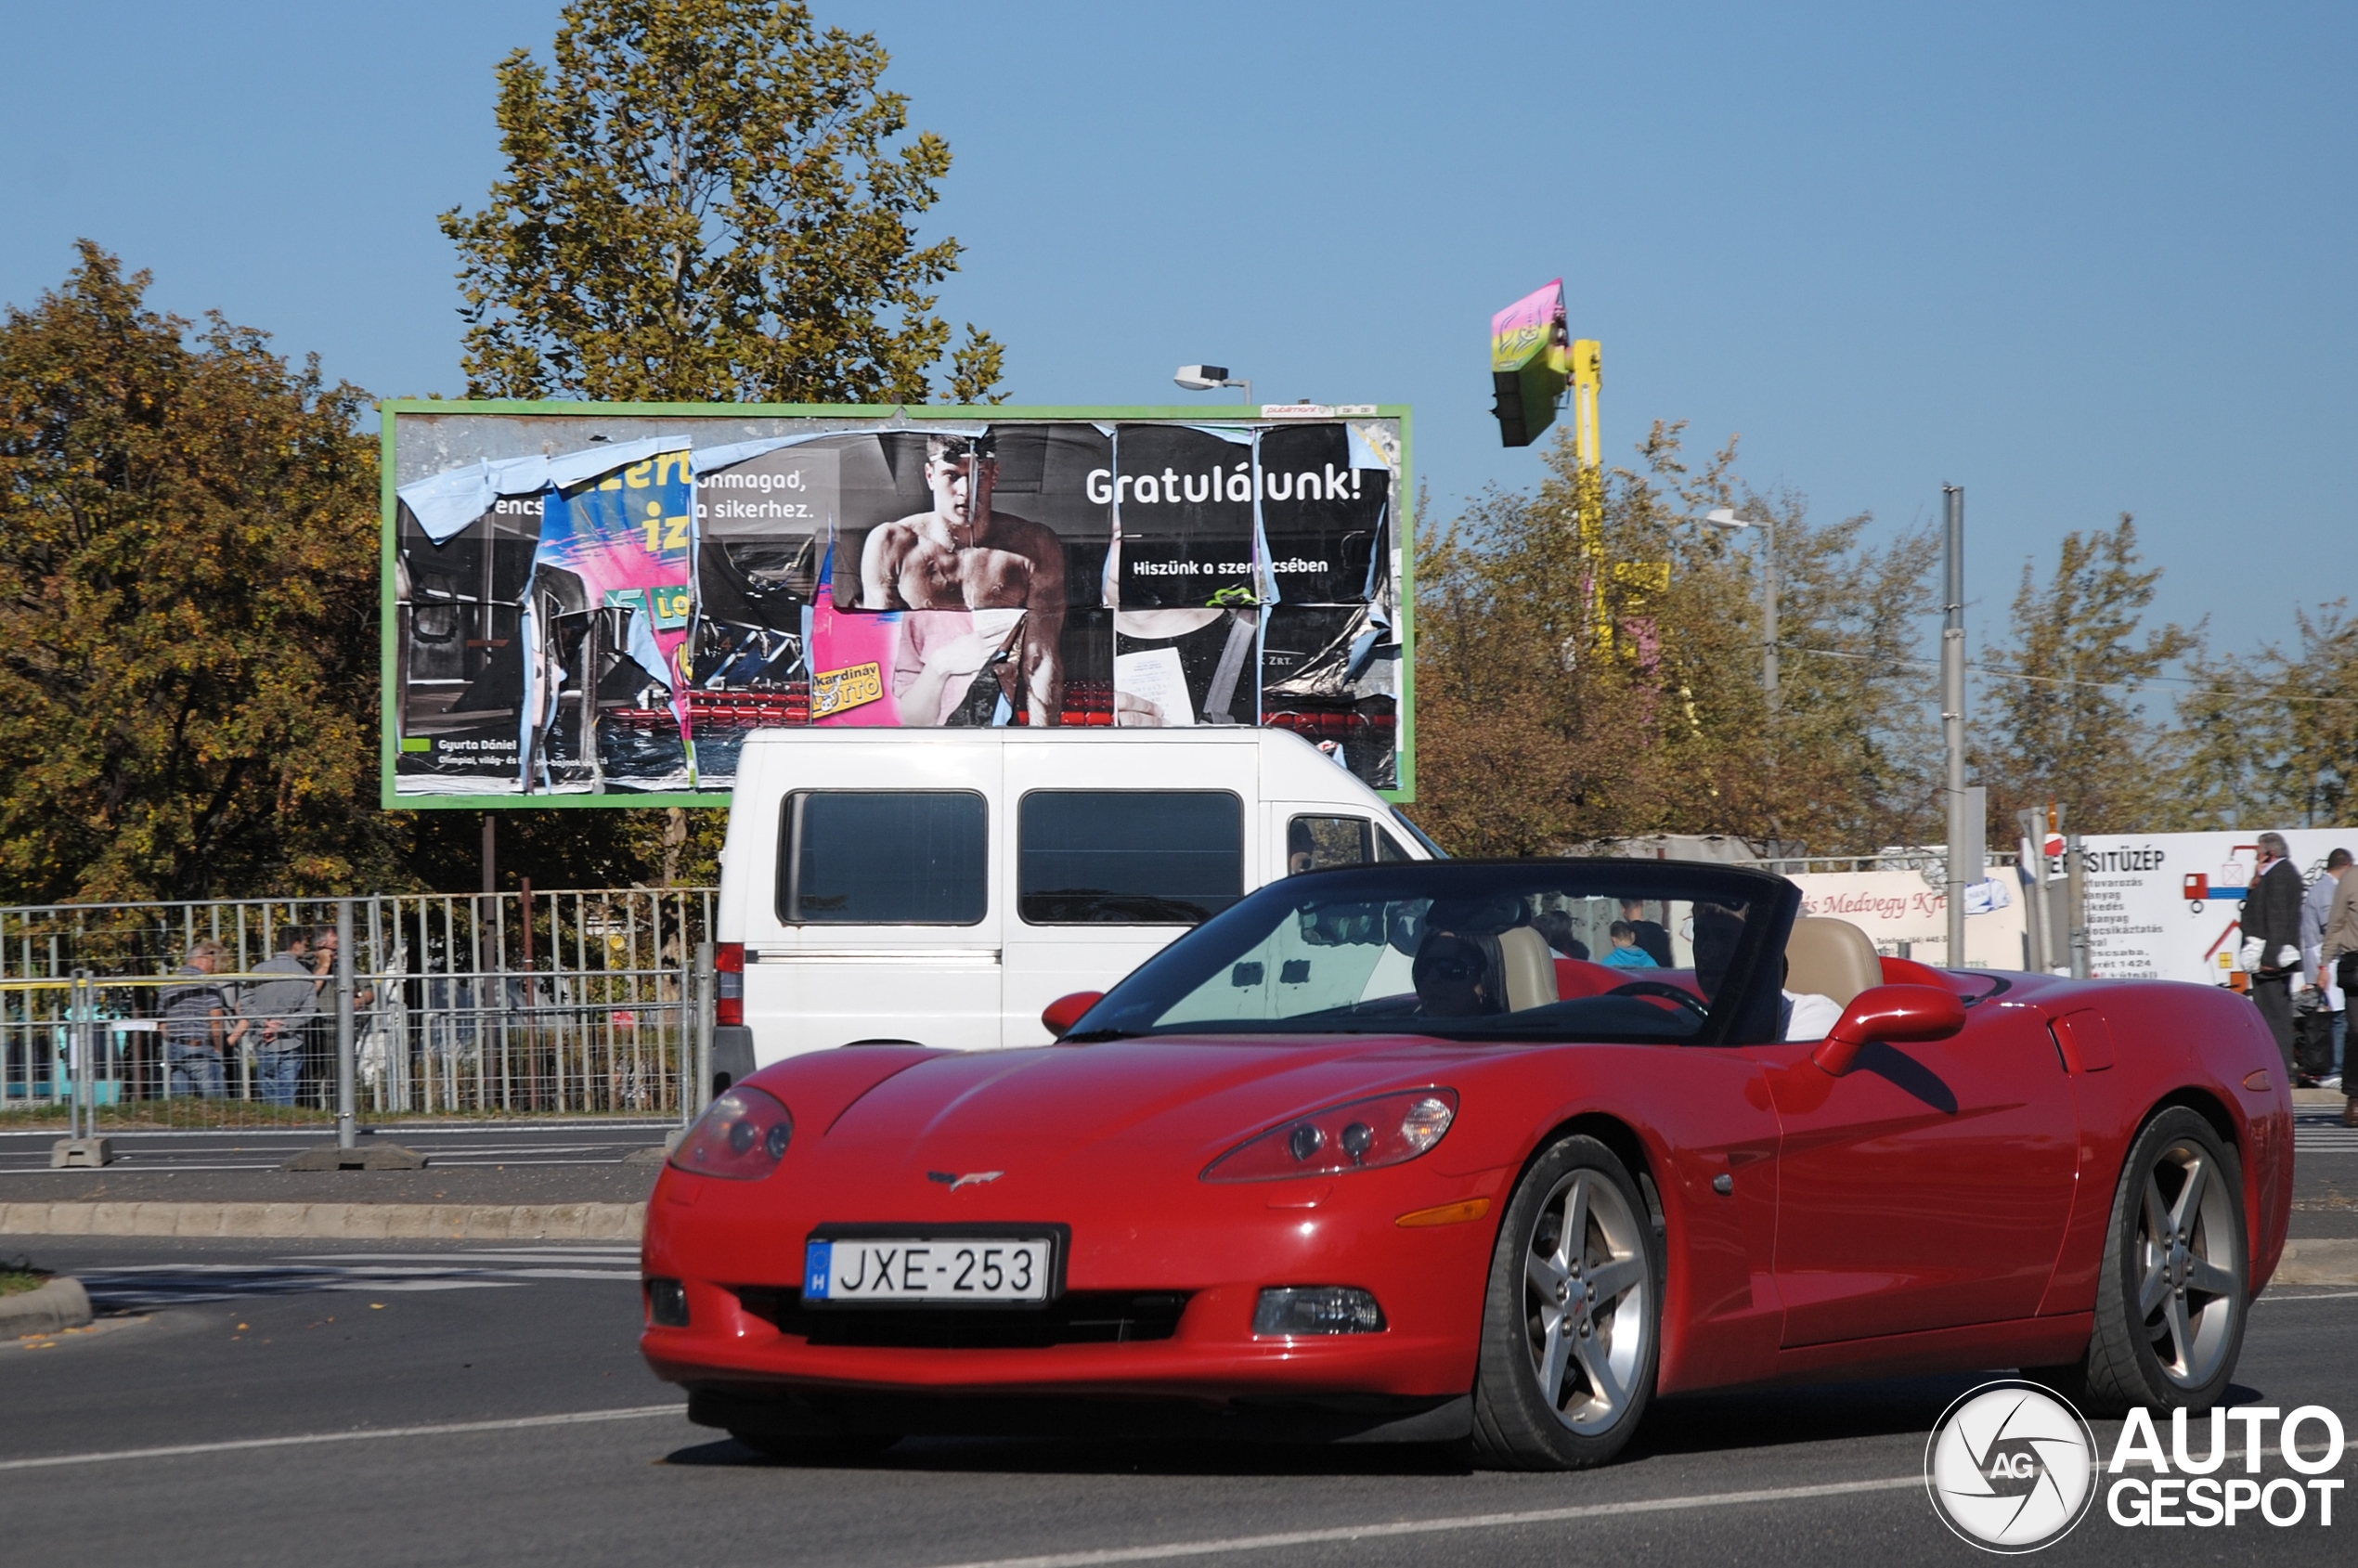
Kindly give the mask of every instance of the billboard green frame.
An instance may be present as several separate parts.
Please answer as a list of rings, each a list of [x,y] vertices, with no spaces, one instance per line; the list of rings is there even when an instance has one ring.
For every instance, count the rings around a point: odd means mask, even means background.
[[[718,791],[584,795],[399,796],[395,795],[397,634],[398,621],[396,428],[402,414],[544,415],[579,417],[586,414],[676,418],[771,418],[1017,420],[1203,422],[1221,420],[1264,421],[1260,405],[1104,406],[960,405],[855,405],[420,399],[381,399],[380,690],[380,808],[389,810],[699,808],[726,809],[732,794]],[[1346,417],[1374,417],[1399,421],[1402,473],[1394,525],[1399,552],[1399,784],[1378,792],[1394,803],[1413,803],[1416,791],[1415,701],[1415,498],[1412,414],[1408,405],[1377,405]]]

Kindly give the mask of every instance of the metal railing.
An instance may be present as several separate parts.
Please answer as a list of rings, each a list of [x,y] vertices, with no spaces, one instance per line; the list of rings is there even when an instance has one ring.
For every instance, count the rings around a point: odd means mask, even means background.
[[[258,1127],[337,1117],[599,1115],[691,1117],[700,1107],[696,1089],[715,888],[562,890],[491,895],[379,895],[339,901],[273,900],[0,908],[0,1124],[58,1121],[80,1132],[149,1126]],[[329,930],[346,921],[349,962],[317,973],[310,1003],[274,1027],[255,1010],[257,987],[301,978],[258,972],[288,927]],[[210,976],[182,969],[189,949],[214,940],[226,951]]]
[[[1932,874],[1927,884],[1938,888],[1944,852],[1937,847],[1929,849],[1890,849],[1853,855],[1824,855],[1770,858],[1753,862],[1756,867],[1779,875],[1867,872],[1902,870]],[[1985,868],[2014,868],[2020,859],[2017,850],[1991,850],[1984,852]]]

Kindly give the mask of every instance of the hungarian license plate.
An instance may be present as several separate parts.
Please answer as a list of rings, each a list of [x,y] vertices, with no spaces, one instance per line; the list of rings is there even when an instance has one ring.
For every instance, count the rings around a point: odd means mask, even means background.
[[[846,1304],[993,1302],[1044,1302],[1050,1295],[1055,1243],[1047,1238],[910,1237],[871,1238],[839,1237],[808,1241],[803,1289],[804,1302]]]

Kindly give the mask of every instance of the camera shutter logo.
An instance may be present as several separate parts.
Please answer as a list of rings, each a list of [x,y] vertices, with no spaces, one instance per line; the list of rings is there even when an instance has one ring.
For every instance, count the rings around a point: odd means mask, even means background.
[[[1976,1386],[1952,1404],[1936,1425],[1926,1448],[1925,1475],[1928,1494],[1941,1521],[1966,1542],[1989,1551],[2014,1555],[2038,1550],[2066,1536],[2086,1515],[2096,1493],[2092,1470],[2097,1452],[2092,1430],[2075,1409],[2050,1390],[2021,1380],[2006,1380]]]

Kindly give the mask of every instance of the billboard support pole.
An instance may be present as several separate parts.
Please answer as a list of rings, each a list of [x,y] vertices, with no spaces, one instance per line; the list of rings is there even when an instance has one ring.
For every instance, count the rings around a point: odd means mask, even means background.
[[[695,984],[693,1019],[693,1056],[695,1083],[693,1095],[689,1097],[694,1115],[701,1115],[713,1098],[713,1060],[717,992],[715,943],[709,940],[699,943],[695,952]]]
[[[335,927],[337,945],[334,972],[337,1117],[337,1147],[345,1151],[356,1147],[356,1119],[354,963],[352,950],[352,900],[337,900]]]
[[[1941,648],[1942,718],[1946,748],[1945,797],[1947,833],[1946,874],[1947,967],[1963,966],[1967,817],[1964,723],[1965,695],[1963,538],[1963,505],[1962,486],[1943,485],[1945,521],[1944,625]]]

